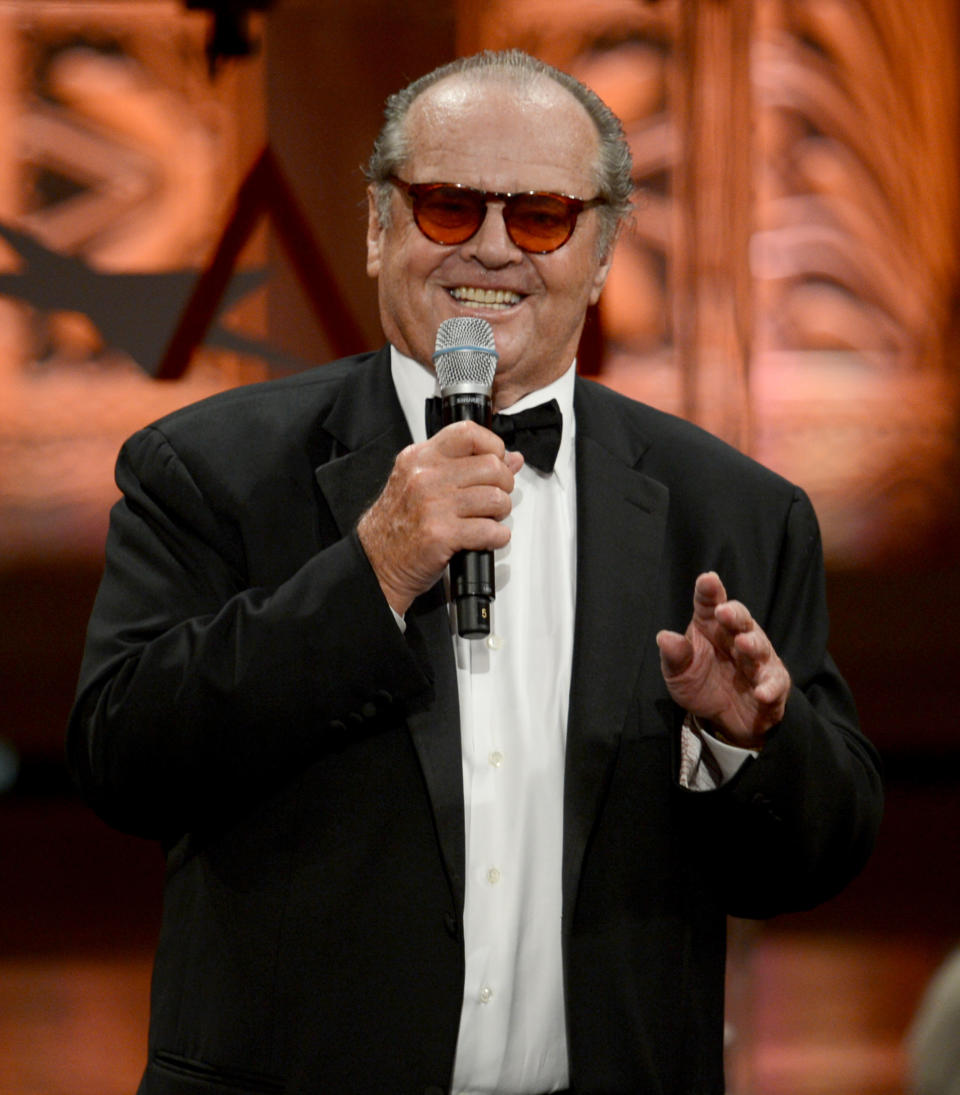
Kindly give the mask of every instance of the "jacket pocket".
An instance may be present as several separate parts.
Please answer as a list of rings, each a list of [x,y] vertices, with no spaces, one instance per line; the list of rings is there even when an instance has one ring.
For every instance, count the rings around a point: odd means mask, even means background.
[[[152,1054],[138,1095],[281,1095],[285,1088],[283,1077],[248,1070],[217,1066],[160,1049]]]

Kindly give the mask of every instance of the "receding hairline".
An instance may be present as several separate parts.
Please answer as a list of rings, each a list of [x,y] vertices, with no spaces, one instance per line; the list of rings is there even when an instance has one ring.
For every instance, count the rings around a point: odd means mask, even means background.
[[[407,159],[413,154],[412,141],[416,124],[424,112],[436,105],[442,105],[444,99],[468,102],[470,89],[497,87],[507,90],[516,90],[533,105],[539,100],[546,106],[555,106],[559,101],[573,104],[595,141],[595,156],[599,156],[602,137],[599,127],[584,104],[569,89],[545,72],[491,66],[486,68],[468,69],[449,73],[427,87],[411,101],[402,121]],[[464,91],[459,95],[453,94],[458,84]],[[599,164],[594,162],[593,173],[597,175]]]
[[[539,97],[536,92],[547,91],[550,97],[558,93],[563,98],[578,104],[583,111],[585,117],[590,118],[589,112],[570,89],[552,77],[548,71],[516,69],[504,66],[500,67],[491,65],[487,67],[467,68],[447,73],[425,87],[409,104],[410,111],[431,96],[459,84],[467,87],[491,85],[518,89],[532,98]]]

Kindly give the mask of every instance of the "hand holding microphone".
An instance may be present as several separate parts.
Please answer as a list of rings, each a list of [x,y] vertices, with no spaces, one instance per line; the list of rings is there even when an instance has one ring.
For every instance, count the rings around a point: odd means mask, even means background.
[[[403,615],[416,596],[432,587],[457,552],[490,552],[507,544],[511,532],[501,523],[511,510],[510,494],[524,458],[518,453],[506,451],[502,441],[473,418],[476,407],[482,415],[484,398],[489,406],[493,370],[484,390],[466,391],[462,385],[478,387],[475,375],[460,377],[461,358],[455,374],[445,398],[450,425],[423,443],[411,445],[399,454],[385,488],[358,523],[358,536],[388,601],[395,611]],[[438,331],[438,376],[442,359],[449,354],[449,365],[457,363],[457,354],[482,353],[492,358],[492,330],[483,342],[483,332],[471,327],[468,338],[459,326],[447,327],[451,323],[481,324],[489,330],[487,322],[468,318],[441,323],[442,340]],[[473,586],[468,564],[467,587]]]

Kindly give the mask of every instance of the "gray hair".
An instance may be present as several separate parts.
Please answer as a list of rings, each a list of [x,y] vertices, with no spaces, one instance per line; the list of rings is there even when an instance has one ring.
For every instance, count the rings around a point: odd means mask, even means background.
[[[633,185],[631,176],[632,160],[620,121],[598,95],[572,76],[518,49],[503,51],[485,51],[450,62],[421,77],[387,99],[384,124],[376,139],[366,172],[368,181],[374,186],[381,225],[388,225],[390,216],[390,175],[397,174],[410,155],[406,121],[410,108],[420,95],[447,77],[465,75],[479,77],[505,77],[527,85],[545,77],[560,85],[582,104],[595,125],[599,140],[599,152],[595,172],[598,194],[606,199],[607,204],[597,207],[601,222],[599,250],[605,253],[619,224],[629,213]]]

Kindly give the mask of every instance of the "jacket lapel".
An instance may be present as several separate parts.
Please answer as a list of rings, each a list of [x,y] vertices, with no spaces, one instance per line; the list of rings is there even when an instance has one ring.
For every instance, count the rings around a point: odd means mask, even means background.
[[[432,804],[440,845],[455,901],[457,921],[461,918],[464,898],[465,839],[458,696],[455,667],[446,606],[441,583],[417,599],[406,614],[408,640],[431,668],[434,687],[431,705],[408,715],[407,724],[419,759]],[[338,456],[316,469],[316,480],[342,536],[350,533],[361,515],[383,489],[398,451],[412,440],[391,380],[388,346],[368,361],[358,364],[354,373],[344,381],[338,397],[321,427],[336,440]]]
[[[578,380],[575,401],[577,424],[577,601],[564,792],[563,902],[565,931],[571,927],[585,848],[607,786],[626,714],[643,660],[657,653],[652,640],[654,596],[660,565],[669,495],[666,486],[637,470],[647,443],[629,415],[628,404],[597,386]]]
[[[315,470],[316,480],[342,535],[350,532],[363,512],[377,496],[386,482],[398,451],[412,441],[391,381],[389,347],[384,347],[370,359],[358,359],[356,366],[344,380],[335,401],[326,416],[318,425],[335,441],[334,456]]]
[[[576,389],[578,533],[577,604],[568,727],[564,803],[563,894],[564,926],[570,930],[585,848],[604,795],[626,713],[643,659],[654,655],[652,615],[668,506],[668,488],[638,470],[647,443],[630,416],[628,405],[600,387],[578,380]],[[440,584],[416,600],[407,614],[409,640],[419,645],[434,674],[434,699],[428,708],[409,714],[407,722],[430,795],[441,846],[459,918],[463,907],[465,860],[464,814],[457,686],[447,610]],[[322,426],[338,443],[339,456],[317,469],[316,479],[342,535],[346,535],[385,484],[397,452],[411,440],[390,379],[388,349],[356,367]]]

